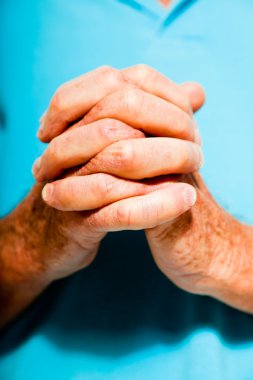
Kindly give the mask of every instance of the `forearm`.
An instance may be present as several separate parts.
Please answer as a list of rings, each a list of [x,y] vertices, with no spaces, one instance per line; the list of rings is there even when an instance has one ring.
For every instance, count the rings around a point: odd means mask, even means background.
[[[191,178],[199,190],[199,199],[196,205],[192,210],[192,220],[191,225],[193,230],[197,228],[199,231],[195,237],[199,243],[200,251],[207,260],[207,269],[203,281],[203,293],[219,300],[239,310],[253,314],[253,227],[247,225],[240,222],[218,205],[206,187],[200,175],[196,173]],[[207,284],[206,290],[205,283]]]
[[[212,196],[208,191],[202,179],[199,175],[195,174],[194,178],[199,189],[199,199],[196,205],[192,210],[192,225],[199,230],[196,237],[199,242],[200,251],[206,258],[208,263],[206,273],[203,277],[203,293],[215,298],[228,305],[245,312],[253,313],[253,228],[240,222],[228,213],[216,203]]]
[[[218,205],[208,190],[199,173],[195,172],[193,175],[178,176],[177,180],[190,183],[197,189],[198,196],[195,204],[190,210],[171,222],[146,231],[147,237],[156,263],[168,278],[181,288],[194,294],[211,296],[237,309],[253,314],[253,228],[238,221]]]
[[[41,199],[40,194],[41,188],[37,185],[23,202],[8,216],[0,221],[0,323],[0,327],[4,326],[31,303],[48,285],[51,281],[45,275],[46,272],[43,266],[43,260],[36,259],[42,254],[47,232],[48,218],[48,210]]]
[[[227,235],[223,236],[223,240],[224,248],[223,247],[224,256],[220,263],[220,270],[215,273],[212,271],[211,275],[215,282],[211,288],[210,293],[211,296],[235,308],[248,313],[253,314],[253,228],[243,224],[231,218],[230,225],[227,226]],[[223,271],[224,266],[222,260],[224,260],[225,266],[225,270]]]
[[[217,204],[207,189],[204,183],[199,175],[195,175],[196,183],[200,190],[199,195],[199,200],[196,206],[192,211],[193,225],[197,226],[201,232],[198,237],[203,256],[207,256],[208,262],[206,275],[207,291],[205,293],[237,309],[253,314],[253,227],[243,224],[232,216]],[[205,279],[204,284],[203,288],[205,288]]]

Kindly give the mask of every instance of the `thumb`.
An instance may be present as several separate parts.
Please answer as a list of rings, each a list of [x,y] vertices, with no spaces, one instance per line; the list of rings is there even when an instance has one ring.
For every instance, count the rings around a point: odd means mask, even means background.
[[[204,105],[205,101],[205,93],[203,88],[199,83],[193,82],[186,82],[182,84],[181,83],[181,87],[186,94],[188,95],[193,112],[195,112],[197,111]]]

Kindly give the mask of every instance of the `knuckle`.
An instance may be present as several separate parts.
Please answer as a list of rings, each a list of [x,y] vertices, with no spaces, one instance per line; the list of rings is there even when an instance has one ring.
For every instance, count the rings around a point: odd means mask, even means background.
[[[118,70],[113,68],[108,68],[104,73],[104,78],[107,84],[110,88],[118,88],[123,82],[123,77],[122,73]]]
[[[150,76],[150,80],[153,82],[153,86],[159,88],[161,84],[163,85],[165,81],[163,77],[163,79],[160,78],[162,78],[160,73],[155,70],[151,70],[153,71],[148,75]]]
[[[126,227],[128,227],[131,225],[132,221],[132,211],[129,207],[124,204],[119,204],[117,207],[115,214],[115,220],[117,224],[122,225]]]
[[[135,155],[135,150],[132,142],[128,140],[128,142],[126,139],[126,141],[113,144],[113,148],[110,153],[111,153],[111,159],[114,166],[115,167],[119,169],[130,170],[133,166]]]
[[[54,138],[51,142],[49,146],[49,148],[48,152],[51,159],[52,160],[57,161],[61,158],[63,150],[63,148],[61,142],[59,138]]]
[[[112,69],[113,68],[109,65],[103,65],[99,67],[94,71],[96,71],[100,73],[105,73]]]
[[[91,230],[103,227],[106,223],[106,222],[105,218],[104,218],[99,215],[99,211],[93,211],[92,209],[92,211],[85,214],[85,225]]]
[[[106,143],[110,143],[126,139],[135,138],[140,138],[144,137],[144,134],[140,131],[118,120],[114,119],[110,119],[106,118],[97,122],[97,130],[98,138],[102,140]]]
[[[134,151],[131,143],[128,144],[129,140],[123,140],[112,144],[106,148],[99,154],[89,161],[89,162],[86,166],[90,173],[101,172],[101,171],[106,172],[109,170],[112,174],[113,173],[124,170],[126,172],[132,169],[134,160]]]
[[[108,142],[110,142],[115,138],[115,134],[116,136],[118,131],[122,126],[122,123],[119,121],[115,119],[110,119],[106,118],[98,122],[97,127],[98,138],[99,138]]]
[[[106,174],[101,173],[97,174],[97,179],[95,184],[94,182],[94,191],[100,198],[105,199],[110,199],[113,194],[115,190],[115,181],[113,177],[107,174]]]
[[[50,104],[51,109],[53,109],[53,111],[58,113],[63,111],[65,109],[66,101],[66,86],[63,84],[58,88],[53,97]]]
[[[142,75],[143,79],[149,78],[147,79],[152,82],[153,82],[153,84],[159,83],[161,80],[161,74],[156,70],[149,66],[145,64],[140,64],[139,71]]]
[[[146,64],[138,64],[135,66],[135,70],[140,74],[141,74],[141,76],[145,77],[150,74],[153,70],[151,67]]]

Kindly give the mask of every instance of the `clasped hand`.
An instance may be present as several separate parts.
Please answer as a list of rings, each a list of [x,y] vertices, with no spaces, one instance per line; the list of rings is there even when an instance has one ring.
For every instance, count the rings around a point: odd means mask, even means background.
[[[66,238],[66,245],[56,260],[50,256],[48,260],[53,279],[65,276],[88,265],[96,255],[101,240],[108,231],[145,229],[147,234],[154,233],[160,226],[175,220],[193,206],[196,200],[196,191],[190,182],[177,181],[177,175],[191,173],[199,169],[203,161],[200,136],[192,114],[204,103],[204,92],[198,84],[190,83],[179,86],[146,65],[139,65],[121,71],[107,67],[100,68],[62,85],[56,92],[47,111],[42,118],[38,137],[49,144],[43,155],[33,165],[33,173],[38,182],[48,182],[42,192],[43,199],[49,206],[59,210],[57,220],[57,229]],[[151,247],[156,256],[156,250]]]

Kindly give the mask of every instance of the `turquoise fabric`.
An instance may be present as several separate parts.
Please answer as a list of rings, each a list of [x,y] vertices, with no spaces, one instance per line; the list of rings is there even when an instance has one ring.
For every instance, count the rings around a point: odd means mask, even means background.
[[[229,212],[246,222],[253,222],[252,127],[253,50],[252,46],[253,24],[253,3],[248,0],[207,0],[174,2],[172,11],[163,10],[151,1],[118,0],[22,0],[2,0],[0,5],[1,51],[1,131],[0,175],[1,181],[0,205],[1,215],[5,215],[18,203],[33,184],[30,169],[33,161],[45,148],[34,138],[39,118],[57,87],[66,80],[105,64],[120,68],[142,62],[151,65],[178,82],[197,80],[203,84],[207,93],[207,104],[197,116],[203,138],[206,161],[202,174],[214,196]],[[0,380],[84,380],[117,379],[230,380],[253,380],[253,317],[232,309],[210,298],[191,295],[175,287],[155,266],[142,233],[126,231],[109,235],[103,242],[98,257],[91,266],[67,279],[56,282],[21,316],[2,334],[0,341]]]

